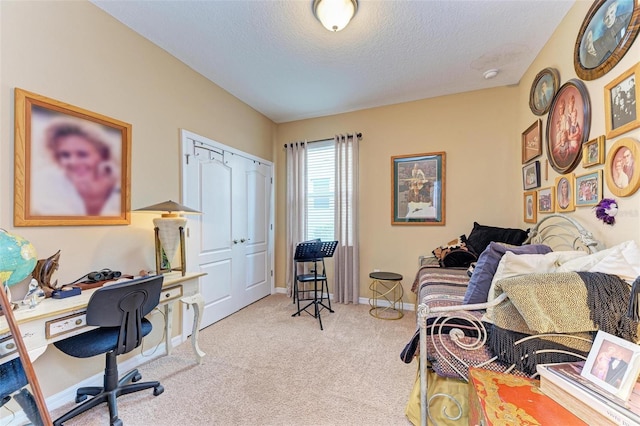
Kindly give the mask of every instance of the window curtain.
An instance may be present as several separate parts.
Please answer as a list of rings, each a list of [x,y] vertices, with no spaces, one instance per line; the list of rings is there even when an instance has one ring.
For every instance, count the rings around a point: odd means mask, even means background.
[[[336,157],[335,192],[335,237],[338,242],[335,254],[335,281],[334,300],[340,303],[348,304],[349,303],[358,304],[359,296],[359,243],[358,220],[359,209],[358,202],[359,197],[358,182],[358,142],[357,132],[352,135],[336,135],[334,139]]]
[[[291,298],[292,294],[293,283],[295,279],[295,269],[294,255],[297,244],[305,239],[306,233],[306,208],[307,202],[306,179],[306,142],[297,142],[285,145],[287,170],[286,193],[287,202],[286,215],[287,230],[286,237],[286,283],[287,293]]]

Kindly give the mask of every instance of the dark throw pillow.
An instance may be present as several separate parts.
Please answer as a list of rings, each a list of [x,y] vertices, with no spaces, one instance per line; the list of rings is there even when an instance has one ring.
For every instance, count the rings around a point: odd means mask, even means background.
[[[477,256],[467,248],[466,235],[461,235],[460,237],[436,248],[432,252],[441,267],[468,267],[470,263],[477,260]]]
[[[526,239],[528,235],[528,231],[520,229],[498,227],[481,225],[474,221],[474,226],[471,232],[467,238],[467,246],[478,256],[485,250],[492,241],[505,243],[520,246]]]

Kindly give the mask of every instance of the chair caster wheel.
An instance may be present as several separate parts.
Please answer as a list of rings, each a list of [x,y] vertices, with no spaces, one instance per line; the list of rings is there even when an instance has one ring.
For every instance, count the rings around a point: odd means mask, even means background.
[[[111,426],[123,426],[123,423],[121,419],[117,418],[117,419],[112,422],[111,421]]]
[[[137,382],[141,380],[142,378],[141,374],[139,373],[135,374],[132,378],[132,382]]]
[[[164,387],[162,385],[158,385],[160,386],[154,387],[153,395],[156,396],[157,396],[163,393],[164,391]]]
[[[80,403],[86,400],[88,396],[86,395],[77,395],[75,399],[76,404],[77,403]]]

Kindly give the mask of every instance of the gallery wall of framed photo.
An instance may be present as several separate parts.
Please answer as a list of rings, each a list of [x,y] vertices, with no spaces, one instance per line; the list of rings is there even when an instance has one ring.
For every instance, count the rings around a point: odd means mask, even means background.
[[[571,44],[567,41],[570,28],[564,28],[565,34],[557,34],[549,42],[528,73],[528,119],[522,118],[521,151],[522,183],[522,221],[533,224],[541,215],[558,212],[579,216],[580,221],[595,220],[593,212],[595,206],[604,198],[614,198],[625,216],[632,216],[640,210],[640,167],[635,167],[635,163],[640,160],[640,96],[636,84],[640,68],[640,51],[638,37],[640,26],[640,2],[633,0],[596,0],[589,4],[575,4],[574,31]],[[533,200],[535,207],[535,214],[529,206]]]

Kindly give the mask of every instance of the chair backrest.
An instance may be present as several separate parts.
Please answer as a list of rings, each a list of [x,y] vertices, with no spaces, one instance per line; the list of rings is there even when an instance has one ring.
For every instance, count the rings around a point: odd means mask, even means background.
[[[104,327],[120,327],[116,351],[117,355],[129,352],[139,346],[142,341],[142,319],[158,305],[164,276],[160,275],[145,277],[119,283],[106,285],[100,288],[93,293],[88,303],[86,320],[88,325]]]

